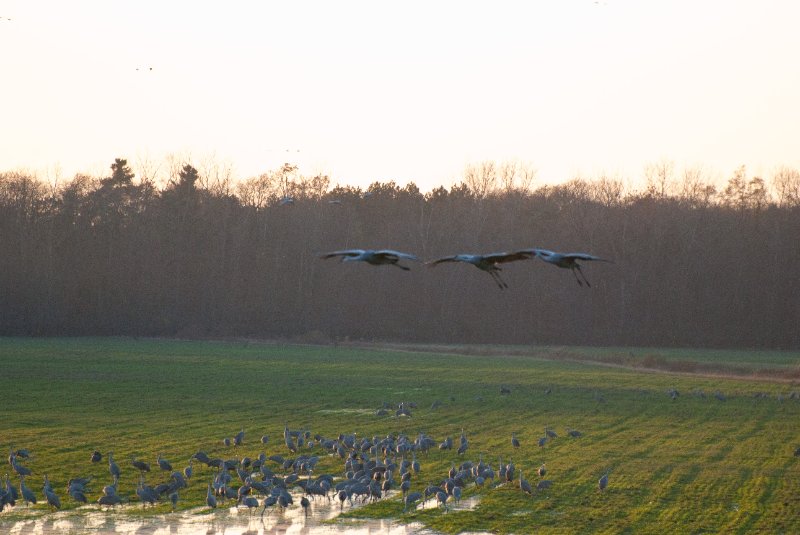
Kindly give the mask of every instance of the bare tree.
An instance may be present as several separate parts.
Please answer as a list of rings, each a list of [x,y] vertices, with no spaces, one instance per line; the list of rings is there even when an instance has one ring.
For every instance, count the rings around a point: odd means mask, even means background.
[[[164,166],[166,167],[165,176],[163,179],[163,183],[176,182],[179,180],[180,173],[184,165],[189,164],[192,160],[191,154],[189,151],[184,153],[168,153],[164,158]]]
[[[202,158],[199,166],[200,172],[200,181],[203,188],[217,195],[226,196],[232,194],[233,184],[233,164],[229,161],[220,161],[213,152],[206,155]]]
[[[589,184],[590,192],[590,198],[604,206],[610,206],[619,205],[622,200],[624,188],[622,181],[618,179],[611,178],[603,174],[601,177]]]
[[[729,180],[721,195],[722,202],[727,206],[735,208],[741,211],[750,209],[759,211],[764,208],[769,202],[769,197],[764,180],[759,177],[755,177],[749,180],[747,178],[745,165],[736,169],[733,175]]]
[[[476,164],[468,164],[465,168],[463,176],[463,183],[479,198],[483,198],[490,194],[495,190],[498,179],[497,166],[495,162],[487,160]]]
[[[317,174],[311,177],[301,177],[300,181],[304,184],[304,188],[306,195],[316,200],[321,199],[327,192],[330,186],[330,179],[328,175],[321,174]]]
[[[691,206],[696,207],[709,205],[716,194],[716,187],[708,181],[707,174],[703,166],[699,165],[686,167],[683,171],[682,180],[679,189],[679,198],[685,201]]]
[[[773,176],[772,183],[777,195],[777,199],[778,205],[783,207],[800,205],[800,171],[794,168],[783,166],[776,170]]]
[[[647,164],[644,171],[647,186],[647,191],[653,195],[660,198],[665,198],[672,188],[674,177],[674,162],[666,159],[663,159],[658,162]]]
[[[538,173],[537,169],[530,163],[521,163],[518,167],[517,177],[518,189],[521,191],[528,193],[531,191],[532,185]]]
[[[495,165],[497,178],[497,187],[500,193],[505,193],[518,192],[529,193],[532,182],[536,175],[536,170],[531,164],[520,162],[516,160],[508,160]]]
[[[298,173],[299,169],[297,165],[285,163],[276,171],[278,182],[278,192],[283,197],[291,197],[297,194],[298,190]]]
[[[168,181],[161,178],[159,174],[165,163],[164,161],[158,162],[153,159],[147,152],[137,154],[135,166],[136,172],[142,182],[148,182],[152,184],[156,187],[161,187]]]
[[[277,195],[278,187],[278,179],[275,172],[266,172],[256,177],[252,177],[238,183],[235,190],[237,196],[244,206],[259,208],[263,208],[267,206],[271,198],[273,198]]]
[[[516,161],[506,161],[497,165],[497,179],[500,190],[504,193],[509,193],[515,190],[517,179],[518,165]]]

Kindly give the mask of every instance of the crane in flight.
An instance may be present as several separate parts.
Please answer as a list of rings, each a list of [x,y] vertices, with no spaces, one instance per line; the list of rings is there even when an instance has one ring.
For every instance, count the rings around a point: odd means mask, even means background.
[[[351,262],[362,261],[374,266],[385,265],[391,265],[406,271],[411,269],[398,263],[402,259],[417,261],[420,259],[414,255],[387,249],[381,250],[347,249],[320,254],[320,258],[325,259],[336,257],[341,257],[341,262]]]
[[[508,288],[507,283],[501,278],[499,273],[501,269],[498,264],[531,258],[533,254],[526,251],[519,251],[517,252],[509,252],[495,253],[483,255],[467,254],[459,254],[440,258],[427,263],[428,267],[434,267],[442,263],[451,262],[462,262],[470,264],[490,274],[500,289]]]
[[[580,265],[577,261],[597,261],[613,263],[612,261],[585,253],[561,253],[539,248],[530,249],[521,251],[517,253],[527,255],[528,258],[534,257],[561,268],[570,269],[575,277],[578,284],[582,286],[584,282],[589,288],[591,285],[583,273]]]

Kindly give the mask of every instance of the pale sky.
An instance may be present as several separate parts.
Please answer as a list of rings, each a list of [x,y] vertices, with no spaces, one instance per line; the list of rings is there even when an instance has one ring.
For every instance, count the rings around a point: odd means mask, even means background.
[[[701,164],[725,177],[740,165],[767,178],[778,165],[800,166],[800,1],[567,0],[531,1],[315,1],[68,1],[0,0],[0,169],[60,170],[67,179],[77,172],[105,173],[115,157],[158,160],[171,153],[232,163],[236,176],[244,179],[275,168],[287,160],[300,166],[301,173],[327,172],[335,183],[365,186],[374,181],[414,182],[423,190],[457,181],[466,164],[487,160],[520,160],[538,169],[537,184],[606,173],[628,180],[637,179],[647,163],[671,159],[677,167]]]

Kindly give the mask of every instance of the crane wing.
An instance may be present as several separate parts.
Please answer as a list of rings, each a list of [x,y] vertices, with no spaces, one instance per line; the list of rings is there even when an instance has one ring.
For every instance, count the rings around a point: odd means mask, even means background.
[[[588,254],[584,253],[570,253],[564,254],[564,258],[570,258],[579,260],[590,261],[600,261],[613,263],[612,261],[603,258]]]
[[[428,262],[425,264],[429,267],[433,267],[439,264],[447,262],[453,262],[460,261],[456,255],[452,256],[444,257],[434,260]]]
[[[503,263],[527,259],[531,258],[534,254],[527,251],[517,251],[515,252],[507,253],[507,252],[484,255],[484,259],[493,263]]]
[[[551,257],[557,254],[553,251],[540,248],[535,248],[530,250],[529,251],[534,254],[532,255],[538,256]]]
[[[377,256],[381,256],[389,258],[406,259],[417,261],[419,261],[418,257],[412,254],[405,253],[392,250],[380,250],[373,253]]]
[[[366,251],[359,249],[351,249],[347,250],[343,250],[324,253],[319,255],[320,258],[326,259],[338,256],[342,256],[353,257],[358,256],[364,253]]]

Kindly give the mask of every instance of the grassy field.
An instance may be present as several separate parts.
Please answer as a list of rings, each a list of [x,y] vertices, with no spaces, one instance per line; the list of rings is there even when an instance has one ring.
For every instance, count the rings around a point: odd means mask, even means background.
[[[92,450],[112,451],[123,472],[119,491],[136,502],[134,490],[138,475],[128,462],[132,454],[155,465],[159,452],[181,470],[195,451],[204,450],[213,458],[255,457],[261,452],[287,454],[282,438],[284,423],[329,437],[356,432],[361,436],[425,432],[440,441],[465,431],[470,447],[464,456],[436,450],[419,457],[423,467],[411,490],[442,480],[453,462],[482,458],[497,468],[498,458],[512,460],[535,486],[537,467],[546,462],[552,489],[529,496],[513,484],[480,489],[469,486],[464,496],[481,496],[473,510],[447,512],[434,508],[404,514],[399,497],[352,511],[351,516],[388,517],[418,522],[439,531],[636,533],[666,532],[800,533],[800,459],[792,454],[800,444],[800,401],[789,396],[800,388],[792,378],[800,365],[800,353],[779,353],[567,348],[398,348],[284,345],[268,343],[98,339],[0,339],[0,447],[28,448],[33,454],[27,483],[41,499],[42,476],[48,474],[66,509],[78,507],[63,490],[69,477],[94,475],[92,500],[110,479],[106,463],[90,464]],[[178,505],[184,510],[202,505],[212,470],[195,462],[195,476]],[[41,503],[29,510],[23,505],[0,513],[0,526],[49,512]],[[383,403],[416,402],[412,417],[378,417],[373,413]],[[322,456],[317,472],[342,473],[342,461],[315,451]],[[643,371],[646,363],[680,362],[680,373]],[[221,439],[246,431],[245,446],[226,449]],[[690,362],[712,364],[708,374],[686,374]],[[163,513],[171,508],[165,504],[152,509],[130,508],[131,515]],[[553,428],[560,436],[538,448],[545,426]],[[609,469],[609,488],[599,493],[596,481]],[[765,380],[761,369],[782,369],[786,374]],[[566,427],[581,430],[581,439],[567,437]],[[515,450],[509,442],[513,431],[523,445]],[[147,479],[151,485],[166,478],[152,472]],[[271,436],[266,448],[258,442],[262,433]],[[734,369],[732,377],[720,377],[717,371]],[[711,394],[718,390],[728,398],[723,403]],[[681,394],[674,401],[666,392],[674,388]],[[501,385],[512,392],[501,396]]]

